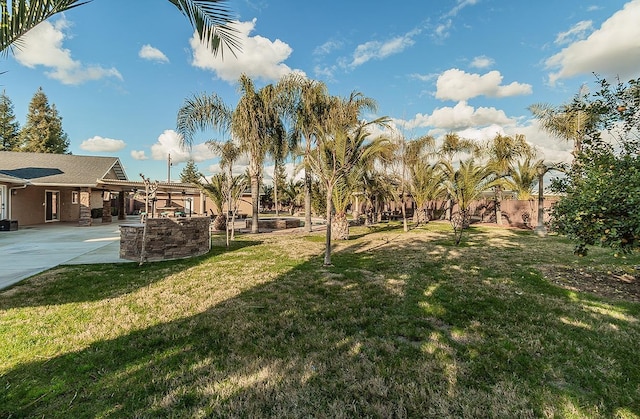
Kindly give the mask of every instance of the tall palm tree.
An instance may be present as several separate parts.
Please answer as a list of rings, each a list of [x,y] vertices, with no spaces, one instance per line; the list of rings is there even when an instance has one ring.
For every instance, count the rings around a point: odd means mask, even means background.
[[[240,45],[236,30],[231,24],[233,17],[230,9],[225,6],[226,0],[167,0],[172,4],[185,16],[196,31],[200,39],[215,53],[219,51],[223,52],[226,47],[234,54],[240,49]],[[0,0],[1,21],[0,26],[0,51],[5,55],[13,45],[19,46],[22,36],[42,22],[57,14],[91,2],[93,0],[12,0],[10,9],[7,0]]]
[[[232,131],[238,140],[240,148],[249,156],[249,164],[248,171],[251,185],[252,205],[252,233],[259,233],[258,222],[259,190],[262,179],[264,161],[271,144],[275,139],[286,136],[286,131],[281,116],[280,98],[278,96],[278,89],[270,84],[256,91],[252,80],[243,74],[240,79],[240,90],[242,95],[232,117]]]
[[[518,159],[529,156],[533,158],[535,151],[526,141],[524,135],[517,134],[512,137],[498,134],[486,144],[485,152],[489,159],[488,165],[494,172],[497,181],[495,187],[495,218],[498,225],[502,225],[502,214],[501,210],[502,194],[503,188],[512,166]]]
[[[292,106],[293,132],[292,139],[297,143],[297,147],[302,151],[304,175],[305,195],[304,203],[305,209],[305,225],[308,232],[312,232],[311,211],[312,174],[308,161],[312,148],[316,143],[318,128],[327,115],[329,108],[329,96],[327,87],[324,83],[307,78],[295,73],[293,73],[284,77],[280,82],[283,91],[288,93]]]
[[[584,100],[587,92],[583,85],[570,103],[564,104],[557,107],[546,103],[539,103],[531,105],[528,109],[540,122],[543,129],[549,133],[561,139],[569,142],[573,142],[573,158],[577,158],[582,151],[582,145],[583,139],[590,129],[598,120],[598,113],[589,111],[590,105]]]
[[[239,88],[241,96],[237,105],[233,111],[216,95],[198,95],[186,100],[183,106],[178,110],[177,125],[177,132],[182,135],[183,140],[186,145],[191,145],[196,132],[212,128],[230,132],[235,140],[240,151],[249,157],[249,174],[251,186],[252,204],[252,224],[251,233],[259,232],[258,223],[259,189],[262,178],[263,166],[267,151],[273,139],[286,134],[281,118],[281,109],[277,89],[272,85],[267,85],[259,90],[255,89],[253,82],[248,76],[242,75],[239,81]]]

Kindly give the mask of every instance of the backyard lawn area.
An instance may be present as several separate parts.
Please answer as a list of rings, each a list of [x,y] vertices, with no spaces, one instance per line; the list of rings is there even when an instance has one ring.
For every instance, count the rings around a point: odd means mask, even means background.
[[[222,236],[215,236],[212,252],[196,259],[144,264],[60,266],[0,292],[0,417],[188,417],[399,417],[608,417],[640,418],[640,329],[639,254],[615,256],[610,249],[592,249],[586,257],[573,256],[573,244],[559,236],[537,237],[533,232],[491,227],[472,227],[456,247],[450,224],[432,223],[405,233],[400,225],[392,223],[377,228],[353,227],[351,240],[335,243],[331,267],[323,267],[324,233],[271,233],[239,236],[227,250]]]

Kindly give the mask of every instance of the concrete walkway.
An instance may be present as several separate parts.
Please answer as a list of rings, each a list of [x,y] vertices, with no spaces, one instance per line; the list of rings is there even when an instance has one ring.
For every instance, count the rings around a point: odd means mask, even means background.
[[[126,222],[114,220],[111,224],[103,224],[97,223],[90,227],[81,227],[74,223],[66,223],[58,222],[32,226],[21,227],[16,231],[6,231],[0,232],[0,290],[29,277],[59,265],[65,264],[122,263],[130,261],[119,258],[119,244],[120,236],[119,223]],[[138,221],[138,216],[134,219],[128,220],[127,223]]]

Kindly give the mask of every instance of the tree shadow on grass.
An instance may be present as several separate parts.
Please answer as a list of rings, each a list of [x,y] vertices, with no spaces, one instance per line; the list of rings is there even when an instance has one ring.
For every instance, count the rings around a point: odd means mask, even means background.
[[[579,417],[596,411],[607,417],[623,409],[637,416],[640,408],[632,402],[638,383],[623,380],[638,368],[627,361],[635,358],[612,350],[603,341],[620,341],[619,329],[629,327],[628,321],[596,313],[584,325],[568,323],[575,310],[539,301],[527,302],[534,294],[518,295],[520,287],[453,277],[447,270],[447,263],[460,263],[467,257],[457,249],[447,249],[438,256],[415,257],[425,252],[426,241],[378,247],[366,240],[355,242],[334,254],[334,267],[323,268],[321,256],[306,260],[269,282],[249,288],[196,314],[145,328],[111,340],[96,342],[82,350],[20,365],[0,374],[0,416],[26,417],[45,416],[90,417],[316,417],[464,417],[537,417],[550,413],[560,417],[571,406]],[[606,388],[629,386],[623,395],[609,395]],[[608,371],[595,371],[602,359],[609,358]],[[590,388],[589,374],[597,374],[598,388]],[[602,331],[596,326],[606,320],[616,326]],[[566,364],[571,359],[594,358]]]
[[[233,241],[229,249],[224,246],[214,245],[207,254],[191,258],[157,262],[148,262],[141,265],[134,263],[100,264],[80,265],[61,265],[22,281],[7,289],[0,291],[0,309],[7,309],[21,307],[32,307],[46,305],[58,305],[70,303],[97,301],[110,298],[115,298],[160,281],[165,277],[198,265],[216,258],[229,252],[234,252],[250,247],[260,245],[261,241],[248,241]]]

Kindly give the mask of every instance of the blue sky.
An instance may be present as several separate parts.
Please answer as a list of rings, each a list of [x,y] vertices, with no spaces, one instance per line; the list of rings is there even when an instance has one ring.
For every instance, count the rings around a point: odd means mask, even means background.
[[[167,178],[167,153],[174,159],[171,178],[176,180],[186,161],[193,157],[202,173],[218,172],[217,160],[203,143],[210,139],[227,139],[215,133],[202,133],[190,151],[181,149],[174,129],[177,110],[192,93],[218,93],[231,107],[237,103],[236,81],[244,71],[260,86],[274,81],[293,70],[326,83],[331,94],[345,96],[356,89],[379,102],[377,116],[388,115],[407,138],[430,133],[437,138],[450,131],[479,141],[500,134],[524,134],[549,162],[568,160],[570,146],[540,131],[527,108],[534,103],[562,104],[570,100],[584,83],[595,89],[594,72],[609,79],[618,76],[623,80],[640,76],[640,0],[551,0],[529,1],[497,0],[407,0],[394,2],[327,0],[323,2],[235,0],[229,2],[237,17],[244,50],[235,58],[230,53],[216,59],[195,41],[189,24],[167,0],[96,0],[42,24],[29,34],[20,50],[0,61],[0,84],[13,102],[17,119],[24,125],[29,102],[40,86],[60,113],[74,154],[119,156],[131,180],[139,180],[139,172],[159,181]]]

